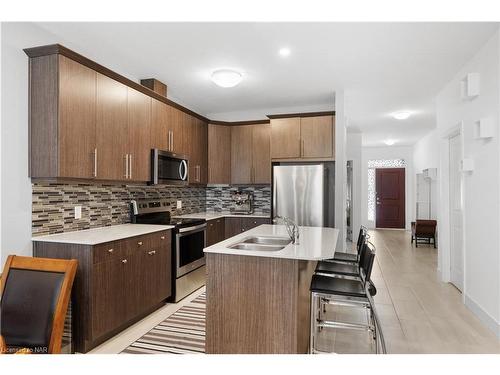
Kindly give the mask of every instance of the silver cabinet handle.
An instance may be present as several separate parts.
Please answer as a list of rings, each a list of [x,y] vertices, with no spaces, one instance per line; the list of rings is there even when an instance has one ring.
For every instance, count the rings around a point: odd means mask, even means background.
[[[97,177],[97,148],[95,148],[94,151],[94,177]]]
[[[171,133],[171,149],[169,150],[173,151],[174,149],[174,134],[172,130]]]
[[[128,263],[127,262],[127,259],[123,259],[121,262],[124,264]]]
[[[129,179],[132,179],[132,154],[129,154]]]
[[[163,240],[165,239],[165,236],[161,236],[160,239]]]
[[[115,249],[112,248],[108,249],[109,254],[110,253],[113,253],[115,251],[113,250]]]
[[[140,240],[138,243],[138,246],[142,246],[143,244],[142,240],[141,242]]]
[[[156,254],[156,251],[152,250],[154,251],[149,251],[148,253],[149,255],[153,255]]]
[[[124,176],[127,180],[128,176],[128,154],[125,154],[124,158],[125,162],[125,174]]]

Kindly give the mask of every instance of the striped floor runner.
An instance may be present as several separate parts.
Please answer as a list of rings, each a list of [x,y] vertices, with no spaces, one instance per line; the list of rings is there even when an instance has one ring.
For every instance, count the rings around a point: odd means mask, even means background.
[[[191,302],[181,308],[128,347],[121,352],[124,354],[193,354],[205,352],[205,317],[206,295],[203,293]]]

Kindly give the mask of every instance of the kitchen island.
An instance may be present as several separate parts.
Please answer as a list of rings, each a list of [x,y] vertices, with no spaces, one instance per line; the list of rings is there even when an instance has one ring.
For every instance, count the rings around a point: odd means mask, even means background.
[[[218,243],[205,249],[207,271],[206,352],[218,354],[227,353],[289,353],[308,353],[310,322],[310,303],[309,286],[317,261],[333,257],[338,237],[338,230],[333,228],[307,227],[299,227],[299,243],[279,246],[260,246],[254,241],[282,241],[288,238],[285,225],[260,225],[260,226]]]

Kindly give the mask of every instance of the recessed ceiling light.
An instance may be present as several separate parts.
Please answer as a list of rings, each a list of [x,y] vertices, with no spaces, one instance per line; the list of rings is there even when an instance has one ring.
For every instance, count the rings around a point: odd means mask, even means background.
[[[241,73],[237,71],[229,69],[220,69],[213,72],[211,76],[212,81],[219,86],[227,88],[236,86],[241,82],[243,77]]]
[[[389,146],[391,146],[395,144],[396,142],[396,141],[392,139],[388,139],[384,141],[385,144]]]
[[[398,120],[403,120],[408,118],[411,116],[411,112],[407,111],[400,111],[392,113],[392,117]]]
[[[289,56],[291,52],[289,48],[284,47],[279,50],[279,54],[283,57],[285,57]]]

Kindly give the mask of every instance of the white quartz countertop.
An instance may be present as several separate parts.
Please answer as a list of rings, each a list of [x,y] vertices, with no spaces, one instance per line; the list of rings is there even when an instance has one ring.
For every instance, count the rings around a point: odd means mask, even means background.
[[[270,214],[234,214],[230,212],[200,212],[198,213],[194,213],[175,216],[177,218],[189,218],[204,219],[208,221],[211,220],[227,217],[239,217],[262,218],[270,218]]]
[[[122,224],[111,226],[63,233],[50,235],[32,237],[32,241],[41,242],[69,243],[87,245],[95,245],[131,237],[157,232],[174,228],[174,226],[166,225],[134,224]]]
[[[220,242],[204,249],[204,253],[214,253],[251,256],[306,260],[322,260],[332,258],[334,255],[338,237],[339,230],[334,228],[314,227],[299,227],[299,244],[290,244],[281,250],[275,251],[230,249],[232,248],[227,247],[242,241],[251,236],[282,237],[288,237],[285,225],[272,225],[264,224]]]

